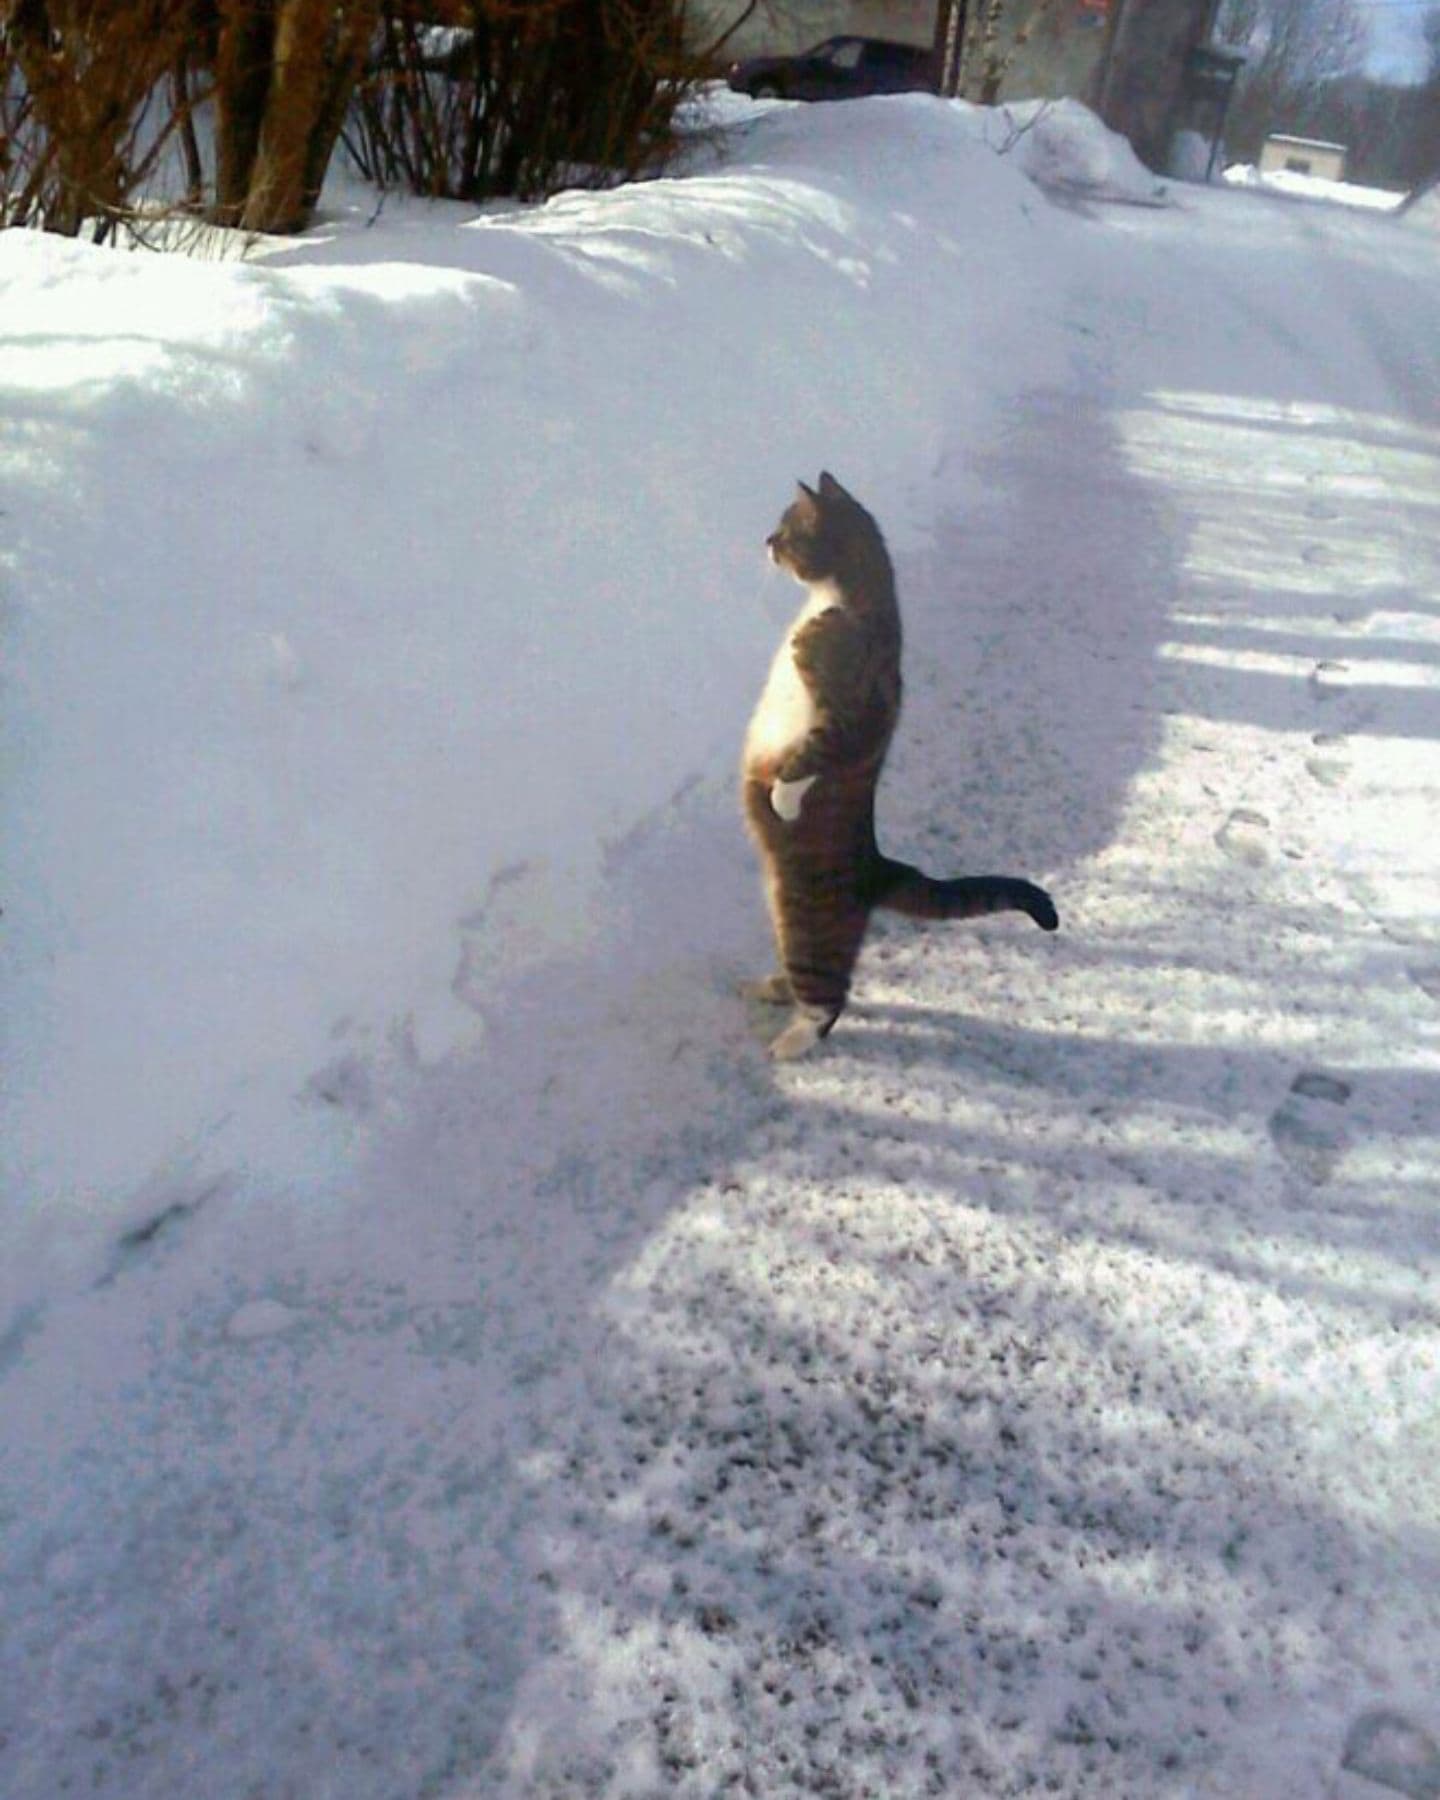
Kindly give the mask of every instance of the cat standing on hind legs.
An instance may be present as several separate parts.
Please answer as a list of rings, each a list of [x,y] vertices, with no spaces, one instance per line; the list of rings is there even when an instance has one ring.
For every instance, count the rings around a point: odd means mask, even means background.
[[[874,794],[901,708],[901,628],[892,567],[881,533],[868,512],[827,471],[813,490],[803,483],[766,544],[772,559],[807,589],[807,600],[776,654],[745,739],[741,792],[747,823],[759,850],[780,968],[777,974],[746,988],[750,997],[793,1007],[790,1021],[769,1047],[772,1058],[800,1057],[828,1033],[842,1011],[871,913],[878,907],[925,919],[967,919],[1005,910],[1025,911],[1043,930],[1054,931],[1059,922],[1050,895],[1030,881],[1004,875],[938,880],[880,853],[874,827]]]

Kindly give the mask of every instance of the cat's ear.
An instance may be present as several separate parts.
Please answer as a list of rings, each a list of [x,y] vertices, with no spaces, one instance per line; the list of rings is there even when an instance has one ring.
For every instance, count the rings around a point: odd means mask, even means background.
[[[821,497],[833,500],[837,499],[844,500],[851,498],[846,491],[828,471],[822,471],[819,480],[819,493]]]
[[[819,495],[806,482],[802,480],[797,482],[798,492],[803,499],[812,503],[818,501]]]

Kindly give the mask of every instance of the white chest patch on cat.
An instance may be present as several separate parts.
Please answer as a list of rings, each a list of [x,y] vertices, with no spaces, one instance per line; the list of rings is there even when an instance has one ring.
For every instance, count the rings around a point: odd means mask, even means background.
[[[777,760],[804,740],[816,723],[815,701],[795,665],[792,645],[796,632],[835,604],[835,595],[829,584],[817,584],[776,654],[747,734],[746,758]]]

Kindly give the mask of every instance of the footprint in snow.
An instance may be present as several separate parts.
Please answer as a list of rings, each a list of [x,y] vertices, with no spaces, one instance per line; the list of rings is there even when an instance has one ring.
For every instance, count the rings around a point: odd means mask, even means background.
[[[1344,682],[1336,678],[1348,674],[1348,664],[1332,660],[1322,660],[1314,666],[1308,679],[1312,697],[1319,701],[1331,701],[1344,693]]]
[[[1352,1091],[1350,1083],[1322,1072],[1310,1070],[1297,1075],[1286,1098],[1271,1116],[1268,1130],[1279,1154],[1294,1173],[1311,1185],[1321,1185],[1331,1177],[1346,1147],[1347,1138],[1339,1110],[1348,1102]]]
[[[259,1299],[241,1305],[226,1324],[226,1335],[234,1341],[248,1342],[279,1335],[290,1329],[301,1317],[295,1310],[274,1299]]]
[[[1375,1709],[1360,1716],[1350,1728],[1343,1751],[1342,1768],[1378,1785],[1407,1796],[1409,1800],[1440,1800],[1440,1745],[1430,1733],[1392,1709]]]
[[[373,1110],[375,1096],[371,1073],[365,1062],[355,1054],[345,1054],[312,1075],[301,1091],[301,1097],[363,1118]]]
[[[1348,778],[1350,767],[1346,752],[1349,740],[1342,734],[1320,732],[1313,735],[1312,742],[1319,754],[1306,760],[1305,771],[1322,786],[1331,787],[1339,786]]]
[[[170,1247],[195,1215],[227,1190],[229,1178],[223,1175],[192,1189],[172,1192],[167,1199],[117,1238],[106,1267],[93,1284],[96,1289],[108,1288],[156,1252]]]
[[[1267,816],[1253,809],[1241,807],[1233,810],[1214,836],[1214,841],[1223,853],[1235,860],[1251,866],[1261,866],[1269,860],[1269,848],[1267,838],[1270,822]]]

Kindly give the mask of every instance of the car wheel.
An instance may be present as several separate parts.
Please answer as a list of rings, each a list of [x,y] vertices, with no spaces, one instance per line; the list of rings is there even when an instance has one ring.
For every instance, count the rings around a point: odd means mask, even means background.
[[[784,97],[780,88],[771,81],[762,81],[751,90],[753,98],[780,98]]]

